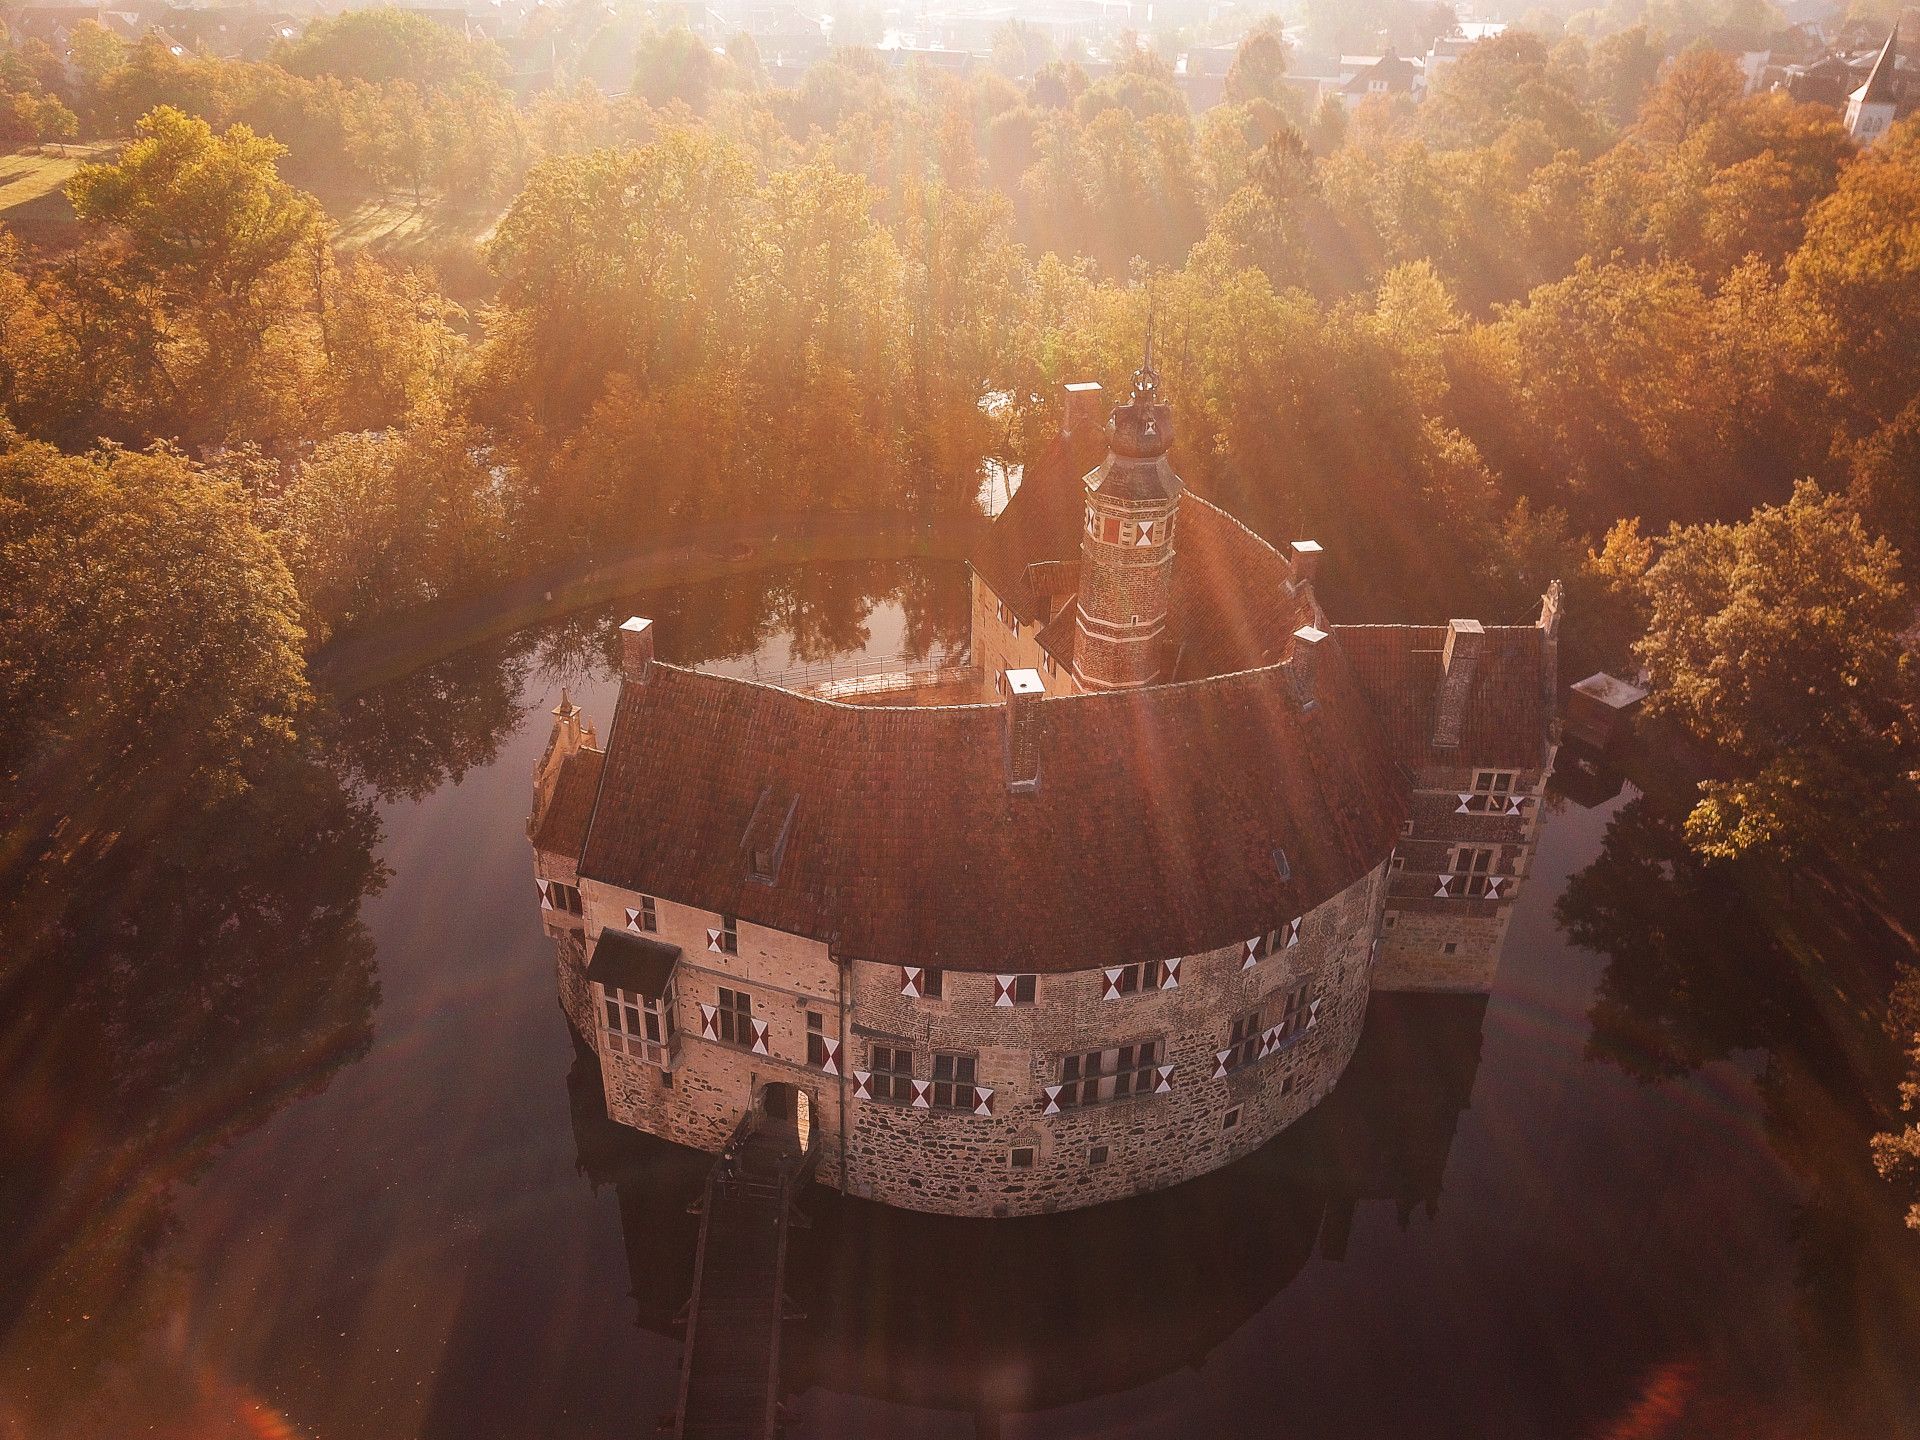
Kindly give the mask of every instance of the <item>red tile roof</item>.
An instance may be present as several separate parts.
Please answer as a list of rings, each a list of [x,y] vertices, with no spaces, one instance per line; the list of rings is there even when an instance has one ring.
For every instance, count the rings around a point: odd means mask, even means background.
[[[970,563],[1000,600],[1010,605],[1025,624],[1044,623],[1047,595],[1036,594],[1028,583],[1028,566],[1053,562],[1078,562],[1085,517],[1084,477],[1104,452],[1104,440],[1096,433],[1072,439],[1057,434],[1039,458],[1026,466],[1021,485],[985,534]]]
[[[623,685],[608,748],[604,785],[579,867],[584,876],[832,943],[845,956],[980,971],[1062,971],[1197,953],[1270,929],[1331,897],[1381,862],[1398,836],[1405,796],[1354,680],[1336,654],[1318,666],[1319,709],[1302,717],[1281,667],[1146,690],[1035,700],[1041,761],[1038,793],[1009,794],[1005,765],[1006,710],[997,705],[904,708],[844,705],[655,663],[648,683]],[[752,882],[740,843],[768,786],[799,796],[777,884]],[[1279,877],[1275,852],[1283,852],[1290,879]]]
[[[1315,622],[1315,611],[1309,593],[1289,594],[1290,565],[1273,547],[1232,516],[1189,491],[1182,497],[1173,534],[1175,557],[1171,619],[1180,653],[1176,679],[1221,674],[1273,664],[1289,651],[1294,630]]]
[[[563,761],[550,801],[534,829],[532,840],[535,850],[578,858],[584,844],[602,773],[603,754],[598,750],[583,748]]]
[[[1460,744],[1456,748],[1431,745],[1447,626],[1335,625],[1332,629],[1373,706],[1395,756],[1408,766],[1534,768],[1543,765],[1549,722],[1544,634],[1538,625],[1485,627],[1485,646],[1474,672]]]

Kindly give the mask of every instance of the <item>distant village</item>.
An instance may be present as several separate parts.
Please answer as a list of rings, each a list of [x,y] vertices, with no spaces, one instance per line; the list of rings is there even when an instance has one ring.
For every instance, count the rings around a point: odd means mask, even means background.
[[[515,87],[529,93],[561,79],[592,79],[610,94],[625,91],[634,46],[648,29],[685,28],[717,49],[742,32],[753,38],[771,83],[797,86],[810,67],[844,42],[866,45],[900,66],[917,63],[961,74],[989,64],[997,36],[1015,19],[1096,80],[1142,37],[1156,37],[1164,54],[1188,36],[1207,36],[1170,52],[1175,80],[1196,113],[1220,102],[1240,38],[1267,11],[1210,0],[1046,0],[1023,8],[997,0],[903,6],[878,11],[819,13],[799,5],[755,0],[660,0],[641,6],[555,5],[546,0],[470,0],[464,5],[409,5],[401,5],[475,39],[494,40],[508,57]],[[1920,9],[1910,10],[1892,33],[1868,33],[1832,0],[1796,0],[1784,8],[1788,23],[1767,48],[1738,53],[1750,93],[1775,90],[1843,112],[1855,137],[1869,143],[1920,104]],[[12,44],[40,41],[70,67],[73,27],[91,19],[128,42],[153,38],[178,53],[260,61],[318,17],[351,7],[329,4],[283,7],[240,5],[181,6],[161,0],[123,0],[100,4],[17,4],[0,6],[0,22]],[[1421,99],[1440,75],[1476,44],[1508,27],[1457,8],[1458,22],[1416,55],[1382,42],[1373,53],[1314,53],[1301,26],[1288,26],[1288,83],[1307,113],[1330,96],[1350,110],[1371,97]]]

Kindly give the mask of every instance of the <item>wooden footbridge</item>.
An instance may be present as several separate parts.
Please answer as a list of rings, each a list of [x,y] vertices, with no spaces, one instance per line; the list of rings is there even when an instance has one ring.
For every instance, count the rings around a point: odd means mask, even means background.
[[[787,1316],[784,1277],[789,1231],[795,1225],[794,1199],[811,1179],[818,1154],[802,1101],[798,1108],[762,1097],[740,1122],[709,1175],[704,1196],[692,1296],[688,1304],[677,1406],[672,1433],[676,1440],[775,1440],[782,1327]]]

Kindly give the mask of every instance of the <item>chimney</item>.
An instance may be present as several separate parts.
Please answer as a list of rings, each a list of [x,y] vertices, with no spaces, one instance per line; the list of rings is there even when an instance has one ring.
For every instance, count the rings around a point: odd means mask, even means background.
[[[1063,388],[1064,400],[1062,433],[1068,437],[1100,432],[1104,427],[1103,387],[1097,382],[1067,383]]]
[[[1308,624],[1293,632],[1295,642],[1287,664],[1287,672],[1294,697],[1303,714],[1311,714],[1317,707],[1317,671],[1328,635],[1324,632]]]
[[[1040,739],[1039,704],[1046,694],[1039,672],[1031,669],[1008,670],[1005,676],[1008,789],[1015,794],[1034,793],[1039,789]]]
[[[648,683],[654,656],[654,639],[651,619],[632,617],[620,626],[622,648],[621,659],[621,672],[624,680],[641,685]]]
[[[1297,540],[1290,543],[1289,549],[1290,571],[1287,587],[1290,594],[1296,594],[1304,587],[1311,585],[1315,579],[1322,548],[1317,542],[1310,540]]]
[[[1471,685],[1485,642],[1484,627],[1476,619],[1450,619],[1442,657],[1443,673],[1436,704],[1432,744],[1437,747],[1452,747],[1460,744]]]

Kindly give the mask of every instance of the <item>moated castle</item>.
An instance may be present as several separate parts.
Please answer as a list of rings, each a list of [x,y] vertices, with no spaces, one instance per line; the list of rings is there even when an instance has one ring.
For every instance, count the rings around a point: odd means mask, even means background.
[[[920,1210],[1001,1216],[1073,1208],[1176,1184],[1251,1152],[1326,1096],[1354,1051],[1372,989],[1485,989],[1533,849],[1554,748],[1558,586],[1533,624],[1338,625],[1314,599],[1319,545],[1297,540],[1285,555],[1184,487],[1168,461],[1172,419],[1149,366],[1100,428],[1100,386],[1067,386],[1065,424],[973,556],[970,668],[799,691],[659,663],[647,619],[625,622],[620,693],[605,744],[564,697],[536,778],[530,829],[543,920],[557,943],[561,1001],[578,1036],[598,1053],[611,1118],[679,1143],[718,1152],[751,1108],[796,1116],[818,1149],[818,1178],[853,1195]]]

